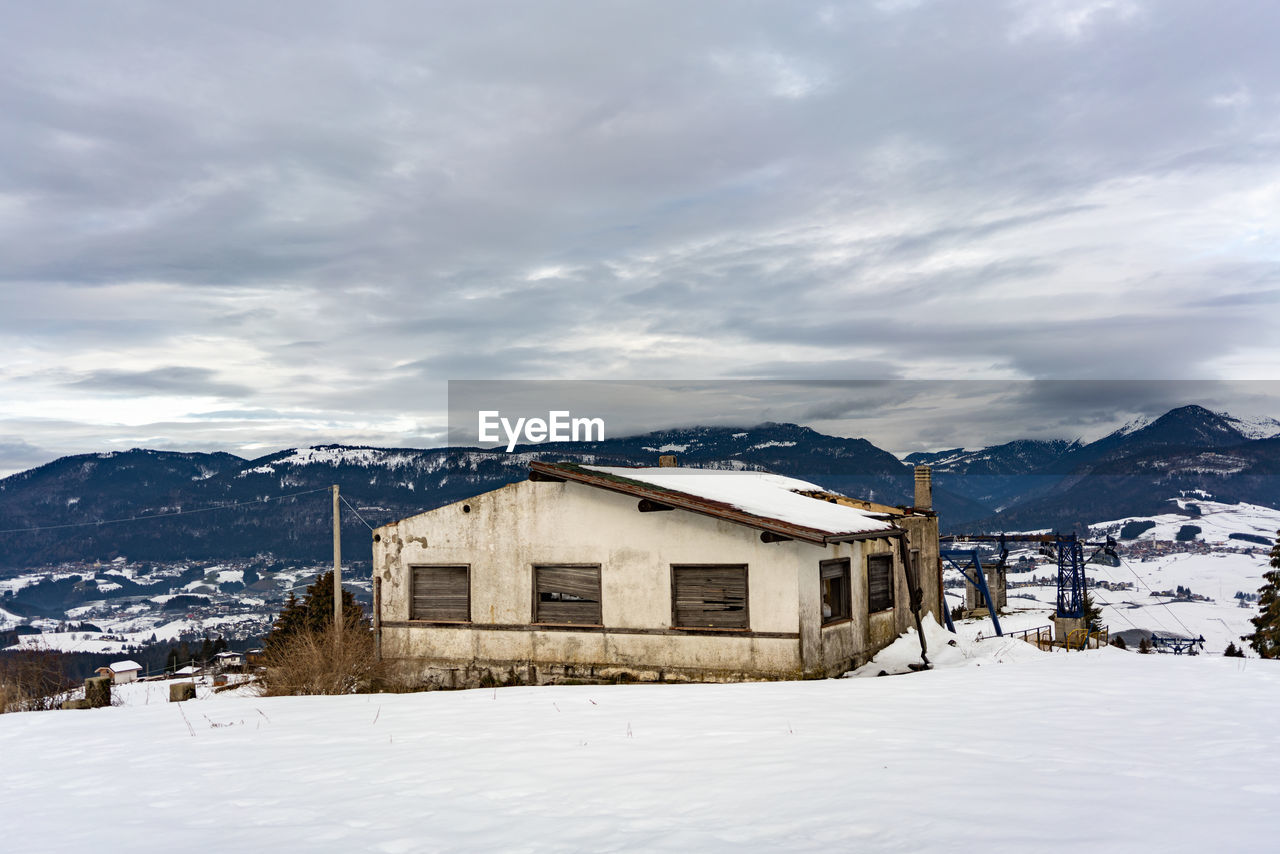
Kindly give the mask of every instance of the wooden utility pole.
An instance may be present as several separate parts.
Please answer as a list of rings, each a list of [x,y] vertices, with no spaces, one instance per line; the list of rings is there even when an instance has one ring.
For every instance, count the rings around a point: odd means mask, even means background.
[[[340,529],[339,486],[335,484],[332,488],[333,528],[333,580],[335,648],[340,650],[342,645],[343,619],[342,587],[341,580],[341,542]]]

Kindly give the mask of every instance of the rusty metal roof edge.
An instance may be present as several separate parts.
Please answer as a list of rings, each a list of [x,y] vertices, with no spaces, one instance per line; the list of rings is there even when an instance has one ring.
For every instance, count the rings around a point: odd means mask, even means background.
[[[832,534],[822,530],[750,513],[727,504],[617,476],[602,475],[587,471],[572,463],[551,463],[531,460],[530,470],[553,475],[594,487],[642,498],[646,498],[684,510],[730,521],[817,545],[825,545],[838,542],[899,536],[902,531],[889,520],[884,520],[892,527],[888,530],[839,534]]]
[[[825,544],[860,541],[871,539],[888,538],[900,538],[907,534],[907,530],[897,527],[891,520],[892,530],[885,530],[855,533],[831,535],[825,538]]]

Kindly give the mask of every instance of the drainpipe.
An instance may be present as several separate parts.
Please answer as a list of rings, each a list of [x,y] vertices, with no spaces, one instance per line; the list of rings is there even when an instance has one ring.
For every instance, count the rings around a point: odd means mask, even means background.
[[[375,660],[380,662],[382,658],[381,596],[382,577],[375,572],[373,579],[373,625],[375,644]]]
[[[915,622],[921,649],[921,659],[924,665],[911,669],[929,669],[931,665],[927,657],[927,642],[923,629],[921,614],[923,599],[919,567],[912,564],[910,557],[910,551],[907,531],[901,529],[897,536],[900,558],[902,562],[907,581],[909,603]]]

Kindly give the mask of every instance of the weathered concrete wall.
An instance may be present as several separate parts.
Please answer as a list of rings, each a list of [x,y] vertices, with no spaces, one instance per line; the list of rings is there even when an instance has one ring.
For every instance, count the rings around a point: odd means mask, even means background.
[[[196,698],[196,687],[194,683],[186,682],[171,684],[169,687],[169,702],[180,702]]]
[[[579,484],[525,481],[377,529],[373,562],[382,584],[383,654],[408,680],[442,686],[619,678],[717,681],[831,675],[866,660],[891,639],[882,626],[911,625],[904,574],[892,539],[822,546],[796,542],[762,543],[757,529],[683,511],[639,513],[636,498]],[[749,630],[745,632],[677,630],[672,627],[671,564],[747,564]],[[533,566],[545,564],[600,564],[603,628],[570,629],[533,627]],[[472,623],[457,626],[409,621],[410,565],[469,565]],[[837,631],[821,628],[819,563],[827,558],[850,556],[854,617]],[[866,553],[895,553],[895,609],[873,618],[866,613]]]
[[[1007,574],[994,565],[984,566],[983,572],[989,592],[998,611],[1007,607]],[[966,581],[965,588],[965,595],[966,611],[987,613],[987,603],[980,590],[974,585]]]
[[[932,615],[937,622],[942,622],[942,596],[938,517],[931,515],[910,515],[895,520],[897,525],[908,531],[909,549],[919,550],[921,585],[923,597],[922,612]]]

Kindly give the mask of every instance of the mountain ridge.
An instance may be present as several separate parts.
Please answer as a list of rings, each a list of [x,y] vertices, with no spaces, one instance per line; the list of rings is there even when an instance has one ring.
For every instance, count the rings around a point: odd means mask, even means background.
[[[948,530],[1079,529],[1091,520],[1141,513],[1180,493],[1201,491],[1226,500],[1275,505],[1280,498],[1280,438],[1251,439],[1234,424],[1240,420],[1193,405],[1172,410],[1151,422],[1084,444],[1076,440],[1017,440],[973,451],[953,450],[898,458],[865,439],[830,436],[801,425],[768,422],[751,427],[680,427],[602,441],[517,446],[510,454],[502,448],[386,448],[325,444],[286,449],[249,460],[222,452],[208,454],[137,449],[65,457],[0,480],[0,566],[43,565],[82,558],[109,559],[121,554],[147,559],[250,556],[261,553],[300,558],[322,558],[329,548],[330,502],[308,494],[334,485],[369,525],[383,524],[525,478],[529,462],[536,459],[618,465],[656,464],[658,454],[672,452],[687,466],[762,469],[810,480],[828,489],[889,504],[912,503],[911,465],[925,462],[934,466],[935,507]],[[368,528],[346,513],[342,532],[354,544],[368,538]],[[352,547],[351,555],[363,555],[364,546]]]

